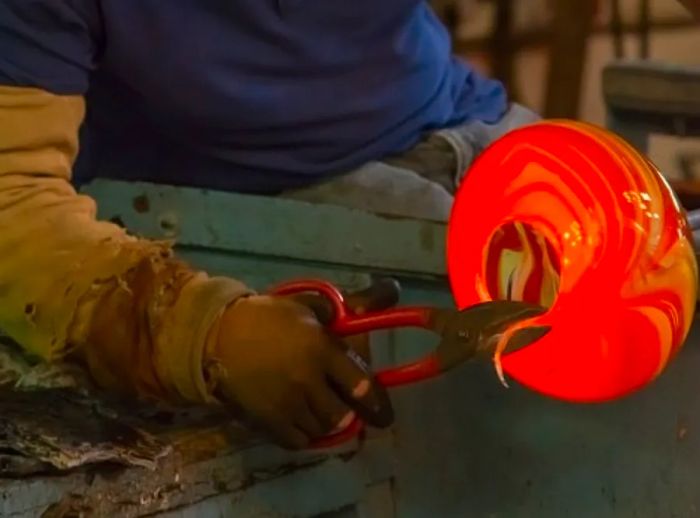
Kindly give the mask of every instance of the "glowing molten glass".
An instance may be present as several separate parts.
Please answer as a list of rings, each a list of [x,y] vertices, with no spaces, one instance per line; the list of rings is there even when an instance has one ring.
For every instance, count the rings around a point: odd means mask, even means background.
[[[503,371],[522,384],[547,395],[568,401],[593,402],[618,398],[653,381],[684,342],[693,319],[697,293],[698,271],[687,221],[672,192],[655,167],[619,137],[597,127],[569,121],[547,121],[517,130],[500,139],[485,151],[470,170],[457,195],[449,227],[448,262],[452,290],[459,307],[507,296],[550,306],[548,313],[517,326],[550,325],[553,330],[537,343],[502,358]],[[508,275],[515,265],[517,275]],[[515,331],[510,329],[503,341]]]

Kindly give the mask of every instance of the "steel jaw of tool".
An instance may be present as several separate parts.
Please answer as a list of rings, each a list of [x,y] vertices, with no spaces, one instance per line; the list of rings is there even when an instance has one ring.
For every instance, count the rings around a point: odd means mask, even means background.
[[[429,328],[442,337],[434,353],[441,372],[445,372],[473,359],[490,359],[495,353],[499,339],[509,326],[540,315],[546,310],[542,307],[517,301],[491,301],[468,307],[462,310],[432,309]],[[510,338],[502,354],[510,354],[530,345],[547,334],[551,328],[538,326],[525,328],[518,331]]]

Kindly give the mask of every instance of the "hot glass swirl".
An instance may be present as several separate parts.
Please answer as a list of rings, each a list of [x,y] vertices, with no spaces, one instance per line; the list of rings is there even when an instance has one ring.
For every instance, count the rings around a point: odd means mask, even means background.
[[[550,396],[568,401],[593,402],[618,398],[647,384],[659,375],[684,342],[693,319],[697,295],[698,271],[687,221],[675,197],[656,167],[620,138],[603,129],[586,124],[567,121],[546,121],[512,132],[488,148],[475,163],[457,193],[448,234],[448,263],[453,294],[460,307],[505,296],[551,306],[547,314],[517,326],[551,325],[551,332],[534,344],[495,361],[505,373],[526,386]],[[502,345],[515,330],[510,329],[502,339]]]

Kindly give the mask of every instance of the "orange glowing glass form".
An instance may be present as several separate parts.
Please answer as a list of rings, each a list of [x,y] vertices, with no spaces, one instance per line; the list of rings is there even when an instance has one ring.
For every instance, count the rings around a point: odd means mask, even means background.
[[[655,166],[620,138],[603,129],[578,122],[547,121],[511,132],[485,151],[470,170],[458,192],[449,226],[448,263],[452,288],[458,307],[506,297],[549,305],[548,313],[517,326],[546,325],[553,329],[539,341],[502,358],[496,354],[496,364],[504,373],[531,389],[559,399],[581,402],[597,402],[621,397],[653,381],[684,343],[692,321],[697,297],[698,271],[687,221],[675,197]],[[512,328],[502,338],[503,345],[516,329]]]

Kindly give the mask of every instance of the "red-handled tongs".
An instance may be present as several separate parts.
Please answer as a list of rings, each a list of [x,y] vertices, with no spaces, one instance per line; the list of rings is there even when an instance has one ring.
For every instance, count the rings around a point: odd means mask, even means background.
[[[297,295],[308,294],[322,297],[331,306],[332,314],[326,323],[330,331],[341,337],[368,333],[373,331],[407,327],[422,328],[440,335],[440,340],[436,348],[428,355],[411,363],[381,370],[375,373],[376,379],[384,387],[393,387],[410,384],[435,377],[471,359],[492,356],[498,337],[512,324],[541,314],[545,310],[539,306],[513,301],[502,301],[486,302],[460,310],[418,306],[412,307],[398,307],[356,315],[348,306],[340,290],[329,282],[315,280],[300,280],[281,284],[270,292],[276,295]],[[338,445],[354,438],[363,430],[364,422],[357,417],[347,428],[313,443],[311,448],[326,448]],[[516,334],[509,342],[505,354],[510,353],[534,342],[548,332],[549,328],[527,328]]]

